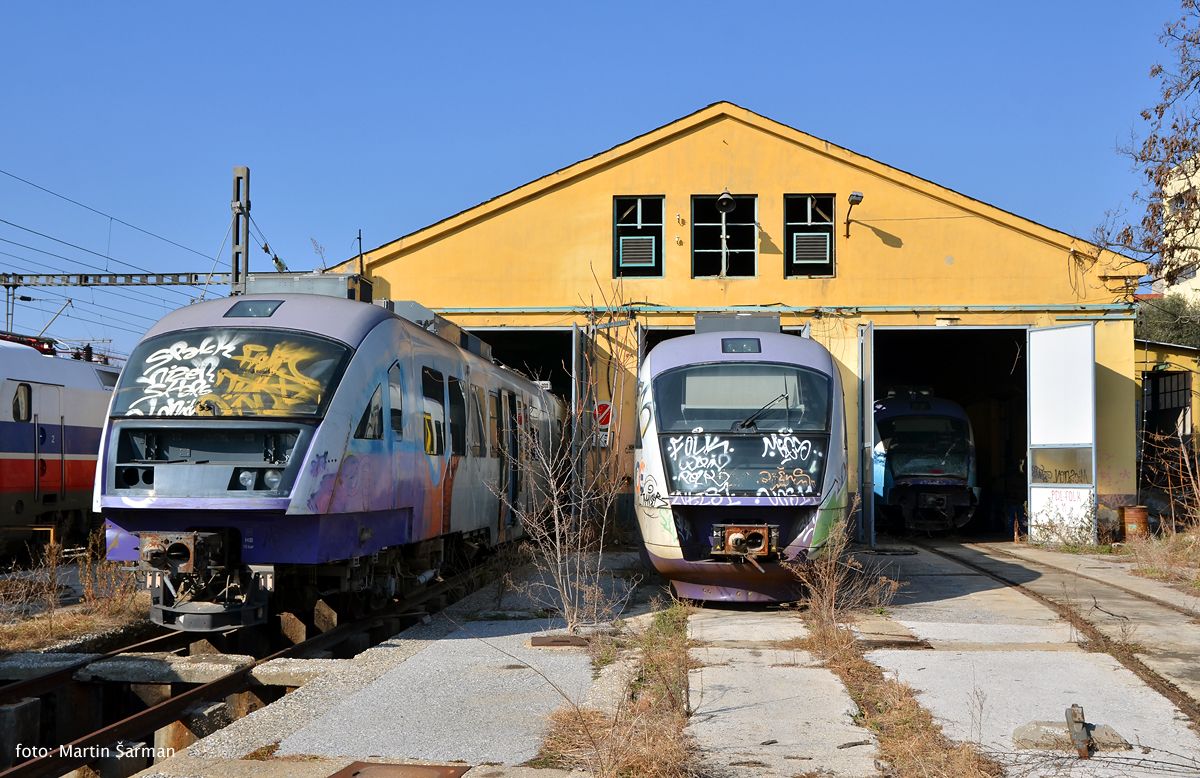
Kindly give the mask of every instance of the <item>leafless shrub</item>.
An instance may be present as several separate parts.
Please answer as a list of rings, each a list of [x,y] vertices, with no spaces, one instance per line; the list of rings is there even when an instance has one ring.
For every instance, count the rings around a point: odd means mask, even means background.
[[[561,440],[542,440],[532,424],[521,424],[517,430],[520,474],[531,493],[528,500],[513,500],[501,491],[500,497],[519,521],[533,553],[533,564],[541,574],[523,586],[532,599],[560,613],[569,632],[576,632],[580,626],[606,622],[619,614],[632,590],[628,581],[614,577],[604,566],[604,553],[611,538],[614,505],[629,481],[623,471],[627,459],[619,455],[615,441],[620,439],[624,390],[635,360],[633,349],[607,326],[624,315],[620,307],[606,299],[605,315],[595,316],[588,329],[590,349],[582,362],[587,379],[579,383],[577,402],[568,413]],[[612,400],[608,445],[598,439],[593,410],[599,398]]]
[[[79,604],[62,606],[63,595],[70,589],[64,583],[69,576],[64,563],[62,548],[52,543],[35,550],[33,563],[27,567],[7,571],[0,579],[0,650],[17,651],[41,648],[58,641],[105,630],[143,618],[147,604],[144,596],[139,596],[134,578],[114,563],[106,561],[102,529],[90,538],[86,552],[75,559],[81,596]]]
[[[1193,528],[1179,531],[1166,530],[1160,536],[1131,539],[1126,542],[1125,547],[1134,558],[1133,572],[1149,578],[1180,584],[1200,593],[1200,534]]]
[[[899,583],[883,574],[883,565],[864,562],[862,556],[851,551],[848,519],[844,516],[834,523],[824,544],[814,556],[804,562],[794,562],[785,564],[802,584],[806,592],[807,618],[816,641],[832,641],[839,644],[852,637],[838,626],[848,620],[852,614],[885,608],[894,598],[899,588]],[[858,504],[857,499],[847,515],[852,515]]]
[[[133,573],[124,569],[120,564],[106,560],[105,532],[101,528],[89,536],[86,552],[79,559],[79,577],[82,593],[81,600],[86,609],[93,613],[108,615],[116,615],[128,612],[137,594],[137,581]]]

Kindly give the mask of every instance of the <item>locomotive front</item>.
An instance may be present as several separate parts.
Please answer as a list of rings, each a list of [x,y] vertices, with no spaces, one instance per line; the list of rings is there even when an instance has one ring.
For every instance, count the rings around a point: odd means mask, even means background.
[[[277,525],[285,515],[296,512],[292,491],[305,476],[306,457],[354,351],[344,340],[298,329],[298,310],[264,326],[280,306],[301,307],[292,301],[246,299],[205,303],[171,314],[152,329],[131,355],[115,389],[102,445],[94,508],[106,518],[110,559],[137,562],[152,592],[152,620],[177,629],[208,631],[263,622],[274,577],[273,561],[310,557],[320,533],[320,525],[298,520],[285,532]]]
[[[828,351],[810,339],[776,333],[713,332],[667,340],[648,354],[639,377],[639,445],[636,456],[637,477],[636,512],[650,562],[673,583],[678,595],[699,600],[778,601],[796,598],[795,578],[783,562],[800,563],[821,548],[833,522],[846,511],[846,467],[844,416],[840,378]]]

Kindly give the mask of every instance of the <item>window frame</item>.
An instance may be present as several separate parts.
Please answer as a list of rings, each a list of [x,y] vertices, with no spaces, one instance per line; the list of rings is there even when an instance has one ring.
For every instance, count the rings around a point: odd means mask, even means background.
[[[21,382],[17,384],[13,399],[12,409],[14,422],[29,423],[32,419],[32,387],[30,383],[25,382]],[[25,412],[23,417],[18,413],[19,407],[19,402],[22,398],[22,394],[24,398],[24,410]]]
[[[836,276],[837,242],[837,197],[835,193],[821,192],[810,193],[784,193],[783,201],[783,278],[788,279],[817,278],[832,278]],[[801,231],[812,234],[823,234],[828,227],[828,263],[802,263],[817,265],[822,272],[805,273],[795,270],[803,265],[793,262],[794,250],[793,235]],[[807,221],[788,221],[789,200],[798,200],[805,197],[808,201],[806,211]],[[814,198],[829,198],[830,206],[829,223],[812,221],[815,208]],[[823,271],[827,264],[828,272]],[[816,230],[802,228],[821,228]]]
[[[389,367],[387,376],[388,392],[388,426],[391,430],[393,437],[398,439],[403,437],[403,371],[398,360]],[[399,407],[395,407],[398,399]],[[396,380],[392,381],[394,375]]]
[[[483,410],[485,393],[483,387],[474,383],[470,388],[468,408],[469,426],[475,430],[474,441],[469,444],[468,449],[473,457],[488,457],[487,433],[483,415]]]
[[[467,449],[468,407],[464,381],[455,375],[447,373],[445,377],[446,395],[447,395],[446,412],[450,443],[451,455],[466,456]]]
[[[722,194],[704,195],[693,194],[690,201],[691,217],[690,233],[691,239],[691,279],[747,279],[758,278],[759,247],[761,242],[761,230],[759,218],[759,198],[757,194],[730,194],[734,200],[752,199],[753,203],[753,218],[751,222],[733,222],[725,219],[725,229],[737,226],[753,226],[753,272],[747,275],[729,275],[727,272],[709,275],[698,275],[696,271],[696,253],[721,255],[720,249],[696,249],[696,228],[701,227],[722,227],[722,222],[697,222],[695,215],[697,202],[711,200],[715,204]],[[748,253],[743,249],[730,249],[729,253]],[[728,271],[727,267],[721,269]]]
[[[627,195],[613,195],[612,216],[612,240],[613,278],[662,278],[665,274],[665,247],[666,195]],[[625,266],[621,264],[621,238],[626,237],[639,237],[639,235],[621,235],[621,227],[640,230],[658,228],[658,234],[655,238],[654,261],[648,269],[652,272],[639,272],[647,268],[642,266]],[[657,200],[660,205],[661,221],[657,223],[642,221],[642,200]],[[620,223],[621,212],[619,202],[623,200],[637,200],[637,220],[633,225]]]
[[[384,427],[383,418],[383,383],[377,384],[357,425],[353,436],[354,440],[382,440]]]
[[[421,370],[422,392],[422,433],[425,455],[441,457],[445,455],[446,449],[447,400],[446,395],[447,384],[445,374],[432,367],[423,365]],[[435,401],[440,409],[440,418],[434,418],[427,405],[428,401]],[[438,397],[430,395],[427,381],[439,387]]]

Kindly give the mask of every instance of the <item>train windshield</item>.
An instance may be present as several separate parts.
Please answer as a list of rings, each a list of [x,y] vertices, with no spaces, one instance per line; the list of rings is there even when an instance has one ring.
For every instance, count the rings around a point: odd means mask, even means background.
[[[317,417],[323,412],[351,355],[350,347],[320,337],[291,331],[241,328],[215,328],[166,334],[142,342],[134,351],[120,377],[113,404],[113,416],[148,416]]]
[[[654,390],[659,432],[689,432],[700,428],[706,431],[732,431],[779,430],[828,432],[830,383],[828,377],[816,371],[789,365],[743,362],[728,362],[685,367],[667,372],[654,379]]]
[[[830,379],[821,373],[796,366],[765,363],[733,362],[685,367],[662,374],[653,383],[661,447],[671,495],[820,496],[829,440],[830,410]]]
[[[895,417],[878,422],[879,433],[893,477],[920,476],[924,475],[968,477],[971,449],[969,430],[965,420],[946,416],[924,415]]]

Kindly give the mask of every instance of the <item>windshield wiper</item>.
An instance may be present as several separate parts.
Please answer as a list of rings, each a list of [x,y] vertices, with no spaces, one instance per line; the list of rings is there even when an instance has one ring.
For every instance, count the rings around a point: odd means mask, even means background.
[[[772,406],[788,397],[786,391],[772,399],[756,411],[734,426],[737,429],[757,428],[755,422],[759,418]]]

